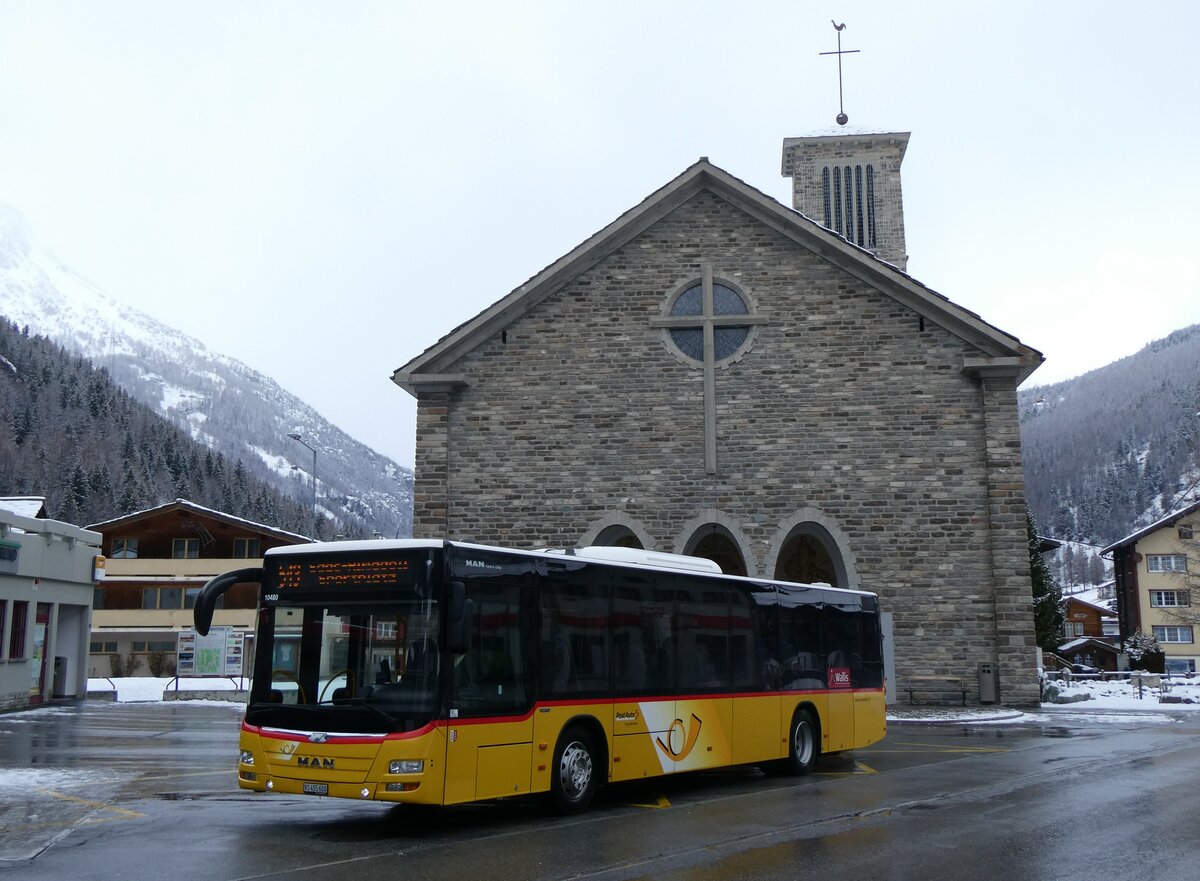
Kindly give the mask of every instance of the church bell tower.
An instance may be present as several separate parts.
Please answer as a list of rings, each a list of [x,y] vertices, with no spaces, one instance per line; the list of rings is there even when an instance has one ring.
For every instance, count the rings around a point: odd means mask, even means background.
[[[837,34],[837,49],[819,54],[838,58],[839,114],[834,118],[840,128],[806,137],[786,138],[783,145],[782,174],[792,178],[793,206],[798,211],[905,272],[907,259],[904,229],[900,170],[910,133],[846,129],[849,118],[845,111],[842,71],[842,56],[860,53],[858,49],[843,49],[841,39],[847,24],[830,21]]]
[[[910,132],[837,131],[804,137],[786,138],[783,143],[782,175],[792,178],[793,206],[798,211],[903,271],[907,265],[900,169]]]

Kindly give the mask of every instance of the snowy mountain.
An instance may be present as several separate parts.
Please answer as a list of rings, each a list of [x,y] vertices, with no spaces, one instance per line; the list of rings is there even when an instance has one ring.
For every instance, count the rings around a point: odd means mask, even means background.
[[[312,502],[313,455],[288,436],[295,433],[320,452],[316,462],[318,510],[322,516],[319,536],[330,539],[335,533],[380,534],[388,538],[411,535],[412,472],[347,435],[277,383],[236,360],[209,351],[203,343],[121,303],[75,274],[64,263],[37,247],[23,216],[0,204],[0,314],[105,368],[117,384],[210,448],[235,461],[282,492],[307,504]]]
[[[1179,330],[1129,356],[1076,378],[1051,385],[1023,389],[1018,393],[1024,466],[1029,503],[1040,534],[1102,546],[1118,540],[1196,498],[1200,492],[1200,324]]]

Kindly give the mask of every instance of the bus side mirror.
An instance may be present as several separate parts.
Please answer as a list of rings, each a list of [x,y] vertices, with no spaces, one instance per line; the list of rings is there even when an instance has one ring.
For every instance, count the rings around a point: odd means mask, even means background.
[[[446,647],[451,653],[460,654],[466,652],[469,647],[474,602],[466,597],[466,584],[460,581],[452,581],[449,588],[446,633]]]

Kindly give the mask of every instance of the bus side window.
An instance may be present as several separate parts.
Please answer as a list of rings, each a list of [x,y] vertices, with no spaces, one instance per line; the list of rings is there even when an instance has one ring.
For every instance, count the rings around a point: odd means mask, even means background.
[[[780,606],[780,647],[783,667],[782,680],[784,689],[800,690],[825,688],[826,666],[821,656],[821,607],[812,605]]]

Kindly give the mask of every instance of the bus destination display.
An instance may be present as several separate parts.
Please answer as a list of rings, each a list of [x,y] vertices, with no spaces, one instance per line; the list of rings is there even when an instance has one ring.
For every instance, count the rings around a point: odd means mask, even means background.
[[[302,559],[279,564],[277,583],[279,590],[309,589],[326,588],[326,589],[407,585],[412,582],[410,561],[406,559],[349,559],[335,560],[315,558],[310,561]]]

